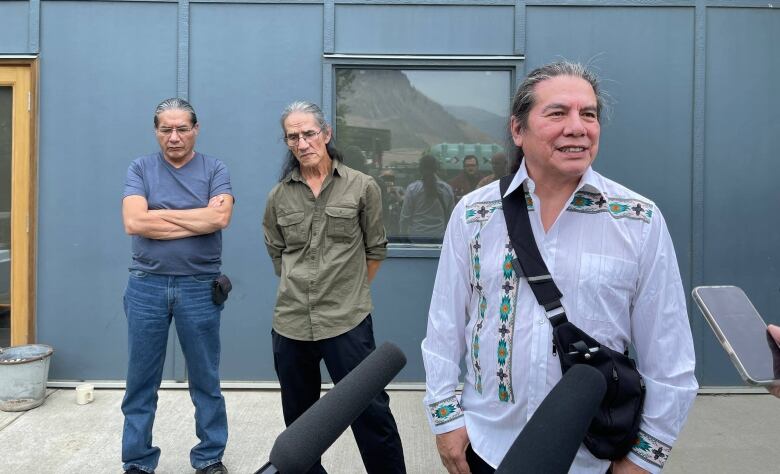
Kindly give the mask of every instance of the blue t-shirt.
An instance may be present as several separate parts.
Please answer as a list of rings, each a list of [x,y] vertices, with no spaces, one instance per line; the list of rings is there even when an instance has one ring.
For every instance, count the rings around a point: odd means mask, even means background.
[[[232,195],[229,172],[220,160],[196,152],[192,160],[178,169],[169,164],[160,152],[135,159],[128,168],[123,197],[138,195],[145,197],[150,210],[161,209],[190,209],[206,207],[212,197],[222,194]],[[132,263],[130,269],[165,275],[192,275],[208,273],[218,273],[221,265],[221,230],[210,234],[170,240],[156,240],[134,235],[132,239]]]

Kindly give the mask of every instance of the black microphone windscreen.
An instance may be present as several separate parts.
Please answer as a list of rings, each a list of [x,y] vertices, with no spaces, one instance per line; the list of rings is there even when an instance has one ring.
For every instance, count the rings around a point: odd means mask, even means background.
[[[305,473],[322,455],[367,407],[370,403],[400,371],[406,363],[406,357],[398,347],[387,342],[379,347],[305,412],[277,437],[269,456],[270,463],[282,474],[292,474]]]
[[[595,368],[581,363],[570,368],[542,402],[516,439],[496,471],[496,474],[548,474],[567,473],[594,417],[598,410],[606,392],[606,382],[602,374]]]

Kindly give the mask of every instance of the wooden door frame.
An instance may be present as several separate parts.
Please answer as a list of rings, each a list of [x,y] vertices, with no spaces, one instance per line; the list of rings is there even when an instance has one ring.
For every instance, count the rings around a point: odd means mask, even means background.
[[[0,86],[9,86],[13,87],[12,117],[11,212],[11,265],[10,288],[11,320],[11,345],[19,345],[35,342],[36,263],[37,233],[37,92],[38,66],[36,58],[0,58]]]

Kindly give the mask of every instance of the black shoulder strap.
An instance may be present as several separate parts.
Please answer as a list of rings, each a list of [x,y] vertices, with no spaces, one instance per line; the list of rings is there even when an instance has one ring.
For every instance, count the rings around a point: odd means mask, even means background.
[[[523,185],[505,197],[507,190],[513,178],[511,174],[500,179],[500,190],[504,215],[510,240],[517,258],[511,263],[519,276],[525,276],[539,304],[548,312],[562,306],[560,300],[562,295],[553,280],[536,244],[531,227]],[[557,321],[552,321],[557,315],[550,318],[554,326]],[[566,316],[562,314],[564,322]]]

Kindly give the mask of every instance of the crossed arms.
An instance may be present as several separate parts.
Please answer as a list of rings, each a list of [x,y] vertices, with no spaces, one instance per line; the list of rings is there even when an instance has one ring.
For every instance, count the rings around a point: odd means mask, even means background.
[[[162,240],[170,240],[207,234],[226,228],[231,218],[233,206],[233,197],[228,194],[221,194],[211,198],[207,206],[202,208],[179,210],[162,209],[158,210],[149,210],[146,198],[139,195],[131,195],[124,198],[122,207],[123,221],[126,233],[130,235],[136,235],[151,239]]]

